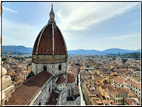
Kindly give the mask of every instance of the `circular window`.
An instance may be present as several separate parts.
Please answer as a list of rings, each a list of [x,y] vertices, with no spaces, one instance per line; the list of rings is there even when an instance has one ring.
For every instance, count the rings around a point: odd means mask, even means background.
[[[60,71],[61,69],[61,65],[60,64],[58,68],[59,68]]]

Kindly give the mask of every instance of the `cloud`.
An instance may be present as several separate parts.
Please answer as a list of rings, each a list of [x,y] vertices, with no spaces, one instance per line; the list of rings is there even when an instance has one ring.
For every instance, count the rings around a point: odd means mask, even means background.
[[[4,11],[8,11],[14,13],[18,13],[18,12],[14,10],[3,6],[4,7],[2,7]]]
[[[126,2],[73,2],[65,2],[67,3],[61,2],[57,2],[58,5],[54,6],[55,18],[57,25],[60,29],[65,39],[67,45],[67,49],[82,49],[80,48],[87,49],[96,49],[101,50],[114,47],[115,48],[121,48],[123,47],[127,49],[137,49],[139,48],[140,40],[141,40],[139,32],[137,34],[130,34],[130,30],[125,30],[123,33],[119,28],[118,31],[125,35],[119,35],[116,31],[112,30],[102,32],[102,27],[97,25],[101,24],[109,19],[113,18],[126,13],[127,12],[132,10],[139,3],[133,2],[134,3]],[[28,24],[24,22],[22,23],[15,22],[9,19],[9,17],[7,18],[3,18],[2,21],[2,30],[3,42],[2,40],[3,45],[22,45],[30,47],[33,47],[33,45],[37,36],[41,29],[39,26],[35,25]],[[46,8],[48,11],[49,5],[47,8],[47,3],[45,7],[43,10],[47,13]],[[119,25],[118,23],[113,23],[115,27]],[[98,27],[97,31],[97,34],[95,30],[94,30],[96,26],[96,28]],[[115,34],[116,32],[116,36],[112,35]],[[107,25],[109,26],[111,30],[111,26]],[[41,22],[42,22],[42,18],[41,17]],[[112,34],[113,33],[110,32],[115,32]],[[39,6],[42,7],[44,6]]]
[[[114,40],[119,41],[131,39],[132,40],[137,39],[138,40],[142,40],[140,38],[140,34],[138,33],[134,33],[136,34],[129,34],[116,36],[113,37],[113,36],[105,38],[103,39],[107,40],[105,39],[110,40]]]
[[[14,22],[10,20],[3,18],[2,21],[2,44],[5,45],[22,45],[30,47],[34,45],[34,42],[38,34],[41,29],[36,26],[37,25],[32,25],[24,23],[20,23]]]
[[[57,10],[57,14],[56,14],[59,19],[59,24],[58,24],[62,29],[67,30],[83,30],[87,29],[92,25],[96,25],[111,18],[122,14],[130,10],[134,7],[140,3],[128,2],[130,3],[126,2],[92,2],[74,2],[76,3],[70,2],[69,3],[65,2],[67,3],[63,3],[59,4],[61,5],[59,9]]]

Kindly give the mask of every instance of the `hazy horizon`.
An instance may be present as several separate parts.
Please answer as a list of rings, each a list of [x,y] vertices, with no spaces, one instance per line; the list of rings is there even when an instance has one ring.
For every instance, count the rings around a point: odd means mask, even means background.
[[[128,50],[130,49],[117,48],[108,48],[103,50],[91,49],[85,49],[81,48],[83,49],[73,49],[76,50],[92,50],[103,51],[109,49],[117,49]],[[27,47],[23,45],[1,45],[4,46],[23,46],[27,48],[34,48],[32,47]],[[141,50],[141,47],[140,49],[136,49],[135,52],[137,50]],[[68,50],[72,51],[73,50],[67,49]]]

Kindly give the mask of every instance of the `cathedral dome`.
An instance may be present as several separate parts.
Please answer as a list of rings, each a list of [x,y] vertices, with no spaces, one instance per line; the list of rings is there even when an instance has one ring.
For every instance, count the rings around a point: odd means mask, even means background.
[[[75,77],[73,72],[69,71],[68,71],[67,75],[68,77],[67,82],[70,83],[74,83],[75,81]]]
[[[54,19],[54,15],[55,17],[53,10],[53,6],[52,6],[50,14],[50,18],[47,25],[45,25],[38,35],[35,42],[33,50],[33,53],[31,54],[36,55],[65,55],[67,54],[67,50],[65,42],[61,32],[59,28],[58,28]]]

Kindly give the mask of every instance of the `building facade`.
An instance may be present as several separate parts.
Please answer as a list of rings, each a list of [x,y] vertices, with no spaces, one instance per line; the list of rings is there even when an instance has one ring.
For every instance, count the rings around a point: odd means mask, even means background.
[[[116,104],[119,105],[123,105],[124,103],[124,98],[127,98],[128,97],[128,93],[124,88],[120,88],[111,86],[109,86],[107,90],[108,94],[110,94],[113,98]]]

